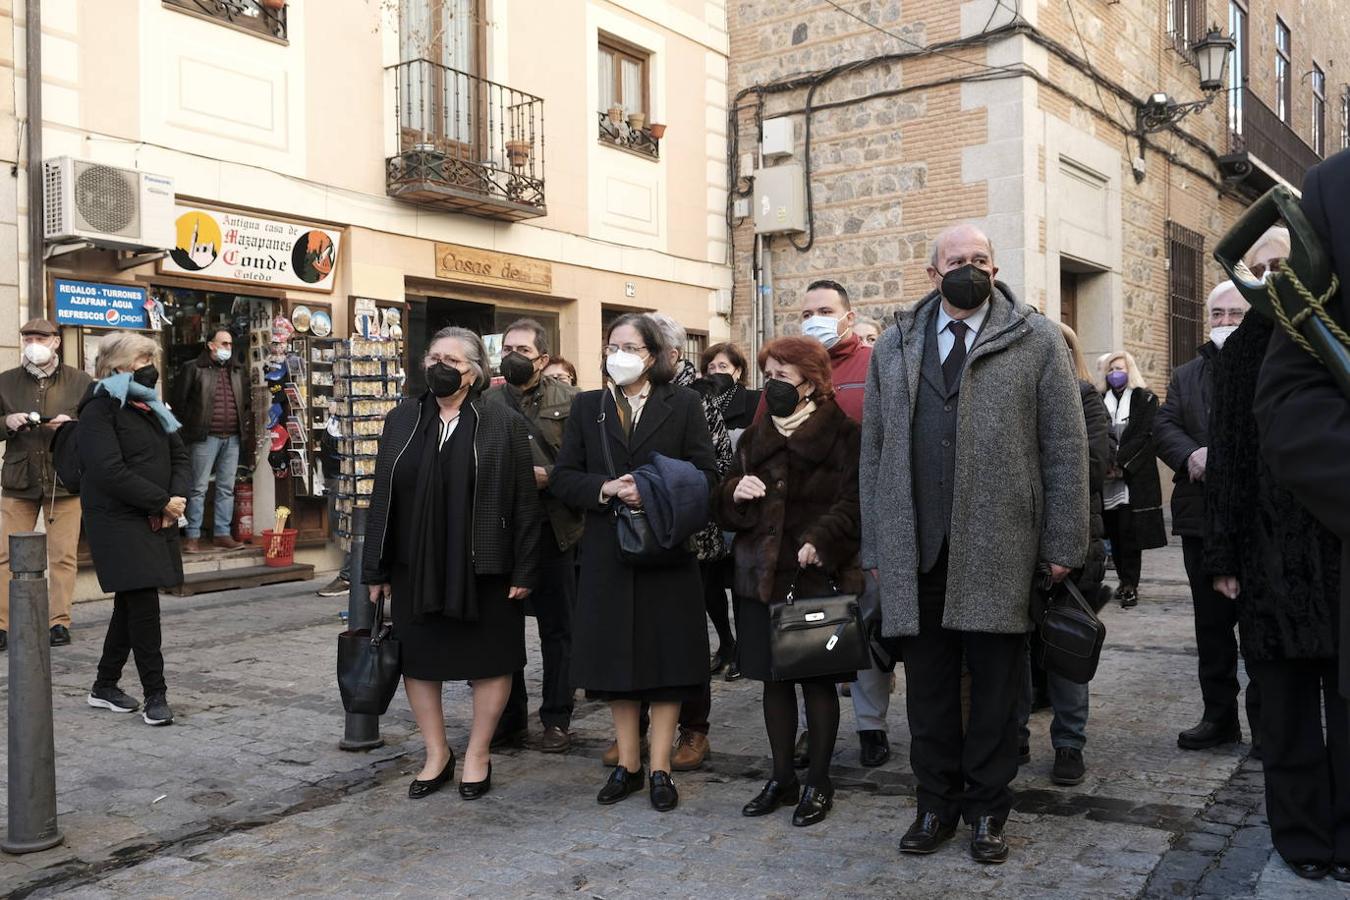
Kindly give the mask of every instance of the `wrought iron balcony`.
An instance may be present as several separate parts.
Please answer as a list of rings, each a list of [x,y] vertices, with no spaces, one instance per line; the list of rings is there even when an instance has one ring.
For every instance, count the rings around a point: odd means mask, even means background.
[[[242,30],[253,32],[283,41],[287,40],[287,5],[263,0],[162,0],[164,6],[199,16],[218,20]]]
[[[1234,156],[1244,156],[1258,160],[1295,188],[1300,188],[1307,170],[1321,161],[1321,156],[1248,88],[1243,88],[1238,103],[1230,103],[1230,153]],[[1253,166],[1247,180],[1258,182],[1270,180],[1261,177],[1259,168]],[[1254,187],[1262,191],[1271,185],[1254,183]]]
[[[659,158],[660,138],[654,129],[658,129],[664,134],[664,126],[659,125],[642,127],[634,127],[621,117],[617,121],[606,112],[598,112],[598,137],[601,142],[622,148],[654,159]]]
[[[390,67],[394,71],[398,154],[386,160],[386,194],[408,202],[505,221],[515,221],[545,215],[543,116],[543,99],[421,58]]]

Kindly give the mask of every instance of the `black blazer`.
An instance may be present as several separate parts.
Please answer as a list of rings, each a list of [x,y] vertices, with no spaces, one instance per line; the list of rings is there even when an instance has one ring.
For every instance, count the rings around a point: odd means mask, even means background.
[[[738,384],[733,387],[732,396],[723,414],[723,418],[727,428],[732,430],[748,428],[754,422],[754,416],[759,404],[762,391],[750,390]]]
[[[1181,536],[1203,537],[1204,532],[1204,483],[1191,481],[1188,471],[1187,460],[1193,451],[1209,445],[1208,432],[1213,390],[1212,361],[1219,351],[1213,343],[1208,341],[1199,348],[1197,358],[1175,369],[1172,374],[1166,399],[1158,413],[1154,430],[1157,456],[1174,472],[1172,501],[1172,533]]]

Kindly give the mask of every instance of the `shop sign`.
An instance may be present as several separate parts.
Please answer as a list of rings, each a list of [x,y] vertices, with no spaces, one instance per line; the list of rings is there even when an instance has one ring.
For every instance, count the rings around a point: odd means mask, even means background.
[[[176,209],[176,246],[160,264],[162,272],[211,279],[329,292],[334,288],[342,232],[336,230],[228,212],[179,205]]]
[[[436,277],[449,280],[544,293],[552,292],[551,263],[528,258],[451,244],[437,243],[435,247]]]
[[[146,307],[149,300],[147,289],[139,286],[88,282],[57,278],[54,282],[55,312],[57,324],[64,325],[118,329],[133,329],[148,330],[152,328]]]

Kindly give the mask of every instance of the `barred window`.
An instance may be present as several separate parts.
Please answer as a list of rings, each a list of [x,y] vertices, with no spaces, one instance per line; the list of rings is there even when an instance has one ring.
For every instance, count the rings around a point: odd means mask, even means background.
[[[1195,358],[1198,347],[1203,343],[1205,331],[1204,288],[1204,236],[1169,220],[1166,224],[1166,236],[1168,247],[1169,283],[1170,361],[1173,369]]]

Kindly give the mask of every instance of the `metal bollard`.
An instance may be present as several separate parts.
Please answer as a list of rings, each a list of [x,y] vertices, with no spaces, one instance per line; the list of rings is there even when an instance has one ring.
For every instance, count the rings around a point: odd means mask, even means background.
[[[365,537],[366,508],[356,507],[352,511],[352,531],[349,569],[350,573],[348,629],[353,631],[374,626],[374,606],[370,603],[368,590],[361,577],[361,571]],[[347,713],[345,717],[344,735],[339,744],[340,749],[350,751],[375,749],[385,744],[379,732],[379,716]]]
[[[57,824],[54,739],[46,566],[46,535],[34,532],[11,534],[9,547],[12,578],[9,587],[10,629],[8,683],[8,831],[0,850],[15,855],[45,850],[65,840]]]

